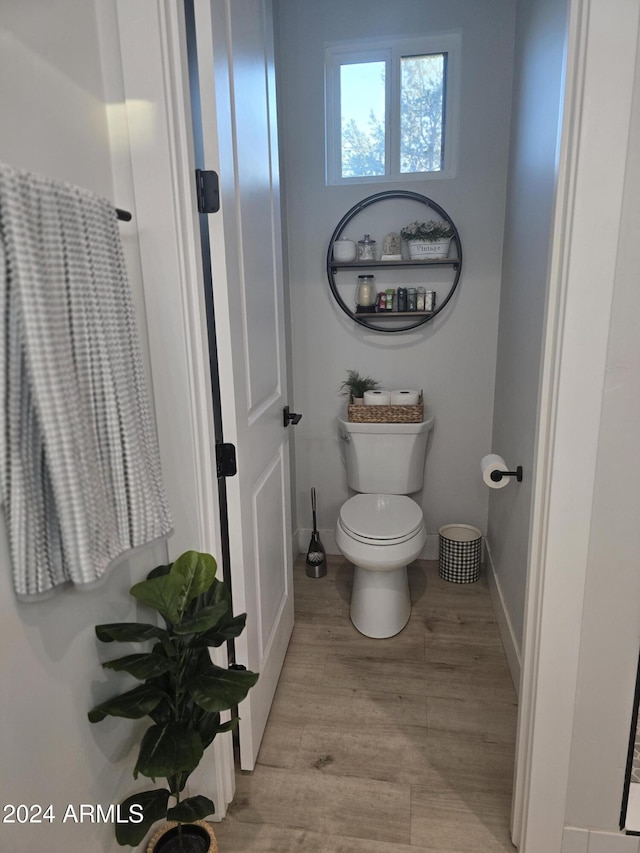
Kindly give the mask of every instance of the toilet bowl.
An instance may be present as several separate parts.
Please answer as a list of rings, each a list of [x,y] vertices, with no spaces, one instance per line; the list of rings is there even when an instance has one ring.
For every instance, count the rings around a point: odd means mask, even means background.
[[[347,501],[341,508],[336,527],[336,543],[341,552],[355,566],[350,608],[351,622],[364,635],[374,638],[391,637],[403,629],[410,616],[411,606],[406,566],[419,555],[426,542],[426,532],[421,508],[407,496],[392,494],[358,494]]]
[[[357,423],[338,419],[338,433],[349,488],[358,493],[342,504],[336,524],[335,537],[339,551],[355,566],[349,614],[353,624],[364,635],[374,638],[390,637],[400,632],[410,617],[411,607],[406,566],[418,557],[426,543],[427,536],[421,507],[408,496],[419,491],[423,486],[428,435],[435,421],[431,416],[418,423]]]

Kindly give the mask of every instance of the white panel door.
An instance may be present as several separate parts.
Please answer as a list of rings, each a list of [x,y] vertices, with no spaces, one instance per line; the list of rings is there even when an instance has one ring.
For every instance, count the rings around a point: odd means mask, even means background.
[[[283,425],[283,407],[287,406],[281,237],[272,24],[270,2],[256,0],[194,0],[201,106],[206,168],[216,170],[220,176],[221,212],[209,216],[214,304],[224,440],[237,446],[238,475],[227,480],[232,592],[235,612],[248,612],[246,631],[236,641],[236,660],[261,676],[240,709],[240,748],[242,769],[253,769],[293,625],[291,522],[289,472],[289,437],[292,427]]]

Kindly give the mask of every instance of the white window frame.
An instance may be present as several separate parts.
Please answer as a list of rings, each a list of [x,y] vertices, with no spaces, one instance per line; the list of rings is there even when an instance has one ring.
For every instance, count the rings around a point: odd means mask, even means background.
[[[325,173],[327,185],[449,179],[455,177],[457,168],[460,110],[461,33],[457,32],[445,32],[417,37],[394,37],[387,39],[364,39],[355,41],[330,43],[325,46]],[[444,168],[438,171],[407,173],[400,172],[400,113],[401,57],[447,53],[447,69],[444,111]],[[387,108],[385,118],[385,175],[344,178],[341,173],[341,130],[340,69],[344,63],[384,61],[388,64],[385,78]]]

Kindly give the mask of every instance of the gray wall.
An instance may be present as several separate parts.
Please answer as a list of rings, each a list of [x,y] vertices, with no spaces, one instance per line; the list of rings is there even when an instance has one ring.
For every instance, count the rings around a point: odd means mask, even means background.
[[[340,505],[349,496],[336,433],[336,418],[344,402],[337,392],[348,368],[376,377],[385,387],[424,388],[428,408],[435,417],[435,428],[430,439],[424,491],[416,496],[423,506],[432,547],[441,523],[464,521],[486,529],[488,493],[479,476],[479,459],[490,450],[508,144],[514,4],[508,0],[439,3],[434,0],[403,0],[399,3],[279,0],[276,5],[279,54],[278,77],[291,310],[294,406],[304,417],[296,432],[297,521],[300,529],[310,528],[309,488],[318,489],[319,522],[328,548]],[[384,35],[411,35],[458,29],[462,34],[461,135],[457,178],[416,182],[409,184],[371,183],[348,187],[324,186],[323,50],[326,42]],[[380,191],[407,187],[434,199],[450,213],[462,236],[466,262],[457,295],[436,321],[404,335],[386,335],[363,330],[343,313],[330,295],[324,266],[328,241],[338,220],[359,200]],[[368,229],[362,224],[349,235],[357,239]],[[398,211],[397,231],[405,223],[407,212]],[[309,542],[300,536],[301,551]]]
[[[524,610],[540,359],[546,294],[548,257],[555,193],[557,149],[561,103],[567,8],[566,0],[519,0],[517,6],[512,123],[500,309],[493,423],[492,451],[501,455],[510,466],[523,465],[524,481],[490,493],[487,542],[517,654],[521,647]]]
[[[0,849],[21,853],[41,849],[56,853],[72,850],[105,851],[117,849],[112,826],[61,822],[67,804],[107,805],[118,802],[132,786],[133,726],[123,721],[91,727],[86,717],[87,709],[114,692],[113,682],[101,673],[94,624],[136,618],[127,589],[151,567],[167,560],[164,546],[144,551],[112,572],[101,587],[90,592],[60,591],[48,601],[17,605],[13,593],[4,519],[0,518],[0,709],[0,803],[54,805],[55,823],[0,825]],[[0,6],[0,102],[1,106],[0,159],[7,163],[81,185],[114,200],[104,78],[95,7],[84,0],[58,0],[54,3],[25,3],[14,0]],[[134,243],[123,229],[127,259],[138,304],[141,300]],[[105,58],[105,68],[118,67],[117,45]],[[112,4],[101,0],[101,15],[106,15]],[[116,203],[126,208],[128,200],[120,196]]]

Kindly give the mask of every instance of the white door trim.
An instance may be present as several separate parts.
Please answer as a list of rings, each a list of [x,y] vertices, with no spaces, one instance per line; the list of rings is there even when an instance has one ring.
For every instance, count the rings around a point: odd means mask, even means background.
[[[138,230],[149,334],[149,348],[161,453],[164,446],[163,465],[177,530],[169,543],[171,559],[191,547],[220,556],[221,536],[214,445],[213,411],[197,206],[195,196],[195,175],[183,5],[172,0],[117,0],[126,108],[131,140],[131,162],[136,201],[134,216]],[[216,804],[216,818],[223,818],[235,792],[235,772],[231,734],[219,736],[194,775],[195,784],[204,785]],[[227,666],[226,648],[213,649],[216,664]]]
[[[631,0],[616,4],[615,16],[608,0],[571,0],[566,70],[563,131],[560,143],[554,234],[550,255],[548,304],[540,384],[539,414],[530,541],[530,559],[524,633],[512,830],[513,840],[523,853],[560,853],[562,848],[579,659],[584,591],[588,565],[592,504],[612,297],[638,39],[638,4]],[[594,252],[594,220],[607,251]]]

